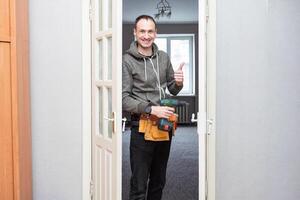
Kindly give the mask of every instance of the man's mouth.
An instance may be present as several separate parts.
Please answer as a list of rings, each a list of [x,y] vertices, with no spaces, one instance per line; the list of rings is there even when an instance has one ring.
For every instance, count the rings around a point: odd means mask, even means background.
[[[141,40],[146,43],[151,42],[151,40]]]

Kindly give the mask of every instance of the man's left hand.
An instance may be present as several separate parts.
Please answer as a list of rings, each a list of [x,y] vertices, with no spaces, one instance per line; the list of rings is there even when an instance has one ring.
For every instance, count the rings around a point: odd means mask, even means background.
[[[183,71],[184,70],[182,70],[185,63],[184,62],[180,64],[178,68],[174,73],[174,77],[175,79],[176,85],[181,86],[183,85],[184,78]]]

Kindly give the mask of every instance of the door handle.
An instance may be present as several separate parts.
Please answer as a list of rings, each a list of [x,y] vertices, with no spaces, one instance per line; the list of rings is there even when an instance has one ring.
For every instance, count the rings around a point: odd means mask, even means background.
[[[198,120],[199,119],[195,119],[195,113],[192,113],[191,123],[192,122],[197,122]]]
[[[211,134],[214,123],[213,119],[207,119],[206,122],[207,131],[207,135],[210,135]],[[195,113],[192,113],[191,123],[192,122],[198,122],[198,119],[195,119]]]
[[[207,120],[208,126],[207,134],[210,135],[211,134],[214,121],[211,119],[209,119]]]
[[[125,124],[127,120],[127,118],[125,117],[123,118],[122,119],[122,132],[126,131],[125,130]]]
[[[112,122],[113,132],[114,133],[116,133],[116,122],[115,124],[116,120],[116,113],[114,112],[112,112],[112,118],[104,117],[103,116],[104,119],[110,121],[108,122]]]

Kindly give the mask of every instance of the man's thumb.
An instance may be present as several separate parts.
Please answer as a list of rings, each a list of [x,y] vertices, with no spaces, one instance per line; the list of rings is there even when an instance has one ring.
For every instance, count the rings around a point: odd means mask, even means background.
[[[179,66],[177,70],[181,70],[182,72],[183,67],[185,64],[183,61]]]

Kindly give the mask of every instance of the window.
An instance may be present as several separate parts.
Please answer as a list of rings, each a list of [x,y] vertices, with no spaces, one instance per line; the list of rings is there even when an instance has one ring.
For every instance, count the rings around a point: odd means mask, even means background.
[[[195,61],[194,56],[194,34],[158,34],[155,42],[160,50],[167,52],[170,57],[173,68],[175,72],[180,64],[180,63],[184,62],[185,64],[183,68],[184,76],[184,88],[180,91],[179,95],[194,95],[195,86],[194,85],[195,81],[193,80],[195,79],[194,75],[195,69],[194,65]]]

